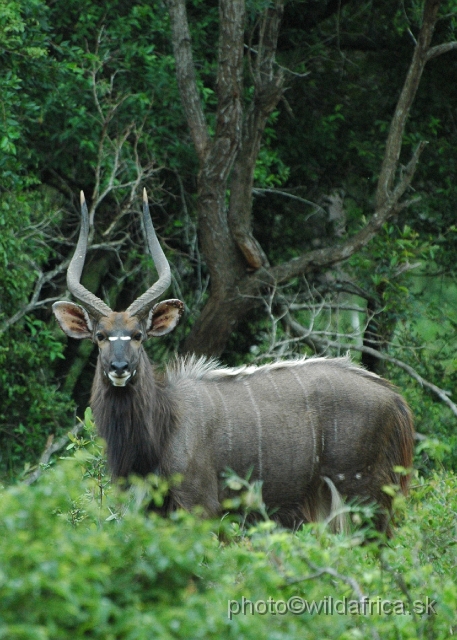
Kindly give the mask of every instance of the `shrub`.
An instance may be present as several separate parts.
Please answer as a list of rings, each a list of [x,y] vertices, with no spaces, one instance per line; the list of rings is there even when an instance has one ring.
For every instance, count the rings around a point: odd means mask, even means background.
[[[154,480],[146,484],[134,481],[132,489],[122,492],[108,484],[100,471],[100,444],[87,451],[78,445],[76,455],[43,474],[37,485],[8,487],[1,495],[0,550],[0,638],[37,640],[70,638],[136,639],[167,638],[366,638],[448,638],[455,620],[457,588],[452,578],[457,563],[456,541],[457,478],[451,474],[437,474],[427,481],[417,481],[403,521],[390,545],[363,544],[360,533],[351,536],[333,535],[320,525],[308,525],[295,533],[279,529],[268,520],[246,530],[229,516],[217,521],[201,519],[198,515],[178,511],[165,519],[144,510],[145,501],[162,490]],[[368,604],[361,605],[360,596],[368,596]]]

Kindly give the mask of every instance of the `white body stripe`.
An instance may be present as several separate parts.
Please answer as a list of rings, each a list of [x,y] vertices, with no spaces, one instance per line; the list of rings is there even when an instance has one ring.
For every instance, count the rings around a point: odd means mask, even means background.
[[[302,390],[303,394],[303,398],[305,403],[307,415],[311,428],[312,437],[313,441],[313,447],[312,464],[311,475],[315,474],[314,473],[314,468],[316,460],[317,449],[315,427],[314,416],[312,408],[311,409],[309,405],[307,391],[302,381],[297,373],[295,369],[291,368],[290,370]]]
[[[258,457],[259,473],[259,477],[262,478],[263,469],[262,458],[262,425],[261,414],[259,408],[257,404],[248,379],[245,379],[243,382],[247,390],[253,407],[256,415],[257,420],[258,442]]]
[[[225,420],[227,427],[227,442],[228,452],[231,453],[232,447],[232,425],[229,411],[224,396],[221,391],[218,384],[216,383],[215,388],[219,395],[224,410]]]
[[[271,375],[271,371],[270,369],[267,373],[267,378],[272,385],[274,389],[276,395],[279,401],[280,401],[282,397],[279,389],[278,386],[275,381],[273,376]]]

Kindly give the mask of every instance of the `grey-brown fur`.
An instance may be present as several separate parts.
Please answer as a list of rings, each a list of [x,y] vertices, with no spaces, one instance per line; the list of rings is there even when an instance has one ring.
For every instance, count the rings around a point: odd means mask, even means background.
[[[84,306],[63,300],[53,303],[53,311],[64,332],[73,339],[91,339],[98,347],[99,353],[91,403],[99,433],[106,439],[109,466],[115,478],[154,473],[169,477],[179,473],[183,478],[181,485],[170,489],[169,508],[179,506],[189,509],[200,504],[210,516],[219,513],[226,491],[221,474],[229,467],[240,476],[263,481],[263,497],[267,507],[282,524],[293,528],[302,522],[331,517],[340,503],[340,494],[350,499],[377,503],[381,509],[376,524],[379,530],[387,530],[392,498],[383,490],[384,485],[397,484],[406,492],[409,477],[394,472],[395,465],[408,468],[412,465],[413,427],[410,412],[404,400],[388,382],[354,365],[347,359],[314,359],[281,362],[256,368],[227,369],[202,359],[179,360],[162,376],[156,374],[143,349],[144,340],[165,335],[177,325],[184,309],[183,303],[175,299],[157,301],[171,282],[170,268],[153,229],[145,191],[143,197],[143,224],[148,245],[160,278],[124,312],[115,312],[80,283],[88,241],[89,217],[85,199],[81,193],[81,227],[77,248],[68,268],[67,279],[69,290]]]
[[[183,476],[181,486],[171,489],[171,504],[189,509],[198,504],[210,515],[219,514],[226,491],[221,473],[229,467],[244,478],[252,469],[251,479],[263,480],[263,500],[282,524],[292,527],[330,513],[331,501],[327,477],[346,498],[379,503],[383,511],[376,522],[379,529],[387,529],[391,498],[381,487],[393,483],[407,490],[407,479],[393,471],[394,466],[410,467],[412,460],[413,430],[410,412],[404,400],[388,382],[354,365],[347,359],[314,359],[282,362],[257,368],[223,369],[203,360],[178,361],[161,379],[155,374],[143,350],[140,369],[133,382],[121,388],[111,386],[98,365],[91,403],[100,433],[107,441],[109,463],[114,476],[155,473],[168,477],[177,473]]]

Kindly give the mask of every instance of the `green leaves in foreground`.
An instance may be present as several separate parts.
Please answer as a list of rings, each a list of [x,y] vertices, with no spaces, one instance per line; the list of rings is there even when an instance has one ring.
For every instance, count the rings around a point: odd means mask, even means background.
[[[138,497],[146,488],[134,482],[134,488],[121,494],[111,488],[100,501],[96,479],[84,477],[84,451],[77,454],[78,461],[66,460],[44,474],[36,485],[5,488],[0,498],[0,638],[29,640],[73,638],[129,639],[174,638],[298,638],[447,638],[452,633],[457,605],[457,588],[455,584],[457,481],[454,475],[437,476],[427,483],[418,483],[402,523],[389,547],[360,546],[358,537],[334,536],[318,526],[308,526],[297,533],[277,529],[269,520],[245,531],[225,517],[220,521],[203,520],[191,514],[177,513],[168,518],[145,514],[143,503]],[[73,516],[77,507],[79,518]]]

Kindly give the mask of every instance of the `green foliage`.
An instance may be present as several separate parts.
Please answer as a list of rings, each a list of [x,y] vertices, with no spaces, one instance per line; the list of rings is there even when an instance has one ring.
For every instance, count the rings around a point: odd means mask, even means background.
[[[396,331],[394,344],[401,354],[402,359],[424,378],[445,390],[455,403],[456,376],[455,359],[455,332],[447,323],[453,316],[451,310],[447,316],[447,304],[442,307],[440,314],[436,315],[430,307],[430,283],[427,278],[423,284],[428,289],[425,301],[420,304],[416,301]],[[399,386],[413,410],[416,428],[419,433],[430,438],[416,462],[417,466],[423,470],[429,470],[435,464],[442,464],[445,468],[456,469],[457,459],[457,437],[455,431],[455,416],[449,408],[433,394],[424,390],[419,384],[411,384],[411,379],[408,375],[397,370],[393,366],[389,366],[386,375]],[[449,286],[448,293],[453,290]]]
[[[39,155],[46,154],[46,148],[53,147],[54,153],[48,156],[49,168],[54,168],[59,174],[74,175],[75,158],[84,159],[77,178],[82,183],[92,183],[95,170],[100,172],[101,192],[107,187],[114,168],[116,148],[120,153],[122,170],[115,177],[116,184],[135,176],[138,157],[144,165],[152,162],[159,163],[181,146],[174,131],[181,122],[181,111],[169,108],[179,104],[178,94],[173,72],[173,60],[168,39],[168,17],[163,5],[157,4],[150,6],[120,1],[107,3],[77,2],[70,0],[64,13],[55,5],[50,11],[56,45],[54,61],[56,68],[55,85],[46,97],[43,109],[43,120],[39,129],[34,129],[35,147]]]
[[[277,139],[277,135],[274,126],[277,122],[279,111],[275,111],[269,116],[269,121],[265,129],[264,138],[264,143],[260,149],[254,173],[254,181],[255,187],[269,188],[282,185],[287,182],[289,175],[289,169],[282,160],[278,151],[272,149],[272,141]]]
[[[86,413],[86,433],[72,441],[67,449],[75,454],[44,473],[36,485],[8,487],[0,495],[0,637],[12,639],[109,638],[115,639],[186,638],[287,638],[295,637],[352,639],[377,636],[390,639],[448,638],[454,629],[457,588],[452,577],[457,561],[455,541],[456,534],[457,482],[455,475],[434,474],[428,480],[416,479],[411,500],[403,504],[403,518],[390,545],[383,548],[374,543],[361,544],[363,535],[331,535],[322,525],[309,525],[295,533],[279,529],[267,519],[246,530],[227,517],[219,521],[204,520],[193,514],[178,511],[166,519],[144,511],[144,505],[164,492],[153,477],[146,483],[134,480],[129,490],[121,492],[105,481],[100,443],[94,437],[90,413]]]
[[[0,0],[0,61],[5,71],[0,78],[0,164],[0,175],[3,189],[18,186],[26,186],[36,182],[36,178],[25,169],[24,162],[31,157],[31,149],[27,147],[26,140],[31,124],[40,120],[40,103],[32,88],[33,83],[44,82],[49,68],[47,58],[49,42],[48,37],[47,8],[45,4],[39,0],[27,0],[23,2],[16,2],[9,0]]]
[[[42,265],[54,255],[52,244],[46,241],[46,234],[50,234],[54,222],[48,212],[48,206],[52,211],[55,206],[47,199],[38,194],[34,198],[28,194],[27,198],[20,196],[16,199],[4,196],[0,202],[0,333],[2,339],[0,349],[0,394],[2,399],[0,409],[0,439],[2,454],[0,461],[0,475],[17,472],[24,463],[34,461],[51,433],[58,433],[68,422],[71,409],[71,401],[67,394],[58,391],[51,374],[53,363],[63,357],[63,344],[36,311],[21,316],[22,309],[28,304],[41,273]]]

